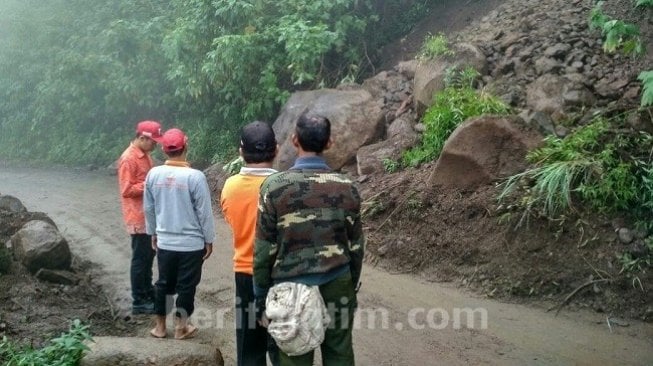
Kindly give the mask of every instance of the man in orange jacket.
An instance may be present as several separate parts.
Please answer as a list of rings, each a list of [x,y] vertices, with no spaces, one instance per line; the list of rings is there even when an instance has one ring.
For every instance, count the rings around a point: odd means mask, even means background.
[[[259,188],[265,178],[276,171],[272,167],[277,151],[277,145],[274,132],[268,123],[257,121],[244,126],[241,133],[241,139],[239,152],[246,164],[238,174],[226,179],[221,195],[221,205],[225,220],[231,228],[233,234],[235,283],[236,293],[236,342],[238,366],[266,366],[266,351],[273,365],[278,365],[278,352],[273,340],[268,337],[267,330],[257,322],[252,276],[253,272],[253,255]]]
[[[159,123],[154,121],[142,121],[137,124],[135,138],[131,141],[130,145],[121,155],[118,166],[118,177],[123,217],[126,228],[131,237],[132,256],[130,270],[130,277],[133,302],[132,307],[132,314],[151,314],[154,310],[154,288],[152,284],[152,268],[155,252],[152,248],[150,236],[146,234],[145,219],[143,211],[143,200],[144,184],[146,176],[153,164],[150,154],[154,149],[161,138],[161,127]]]

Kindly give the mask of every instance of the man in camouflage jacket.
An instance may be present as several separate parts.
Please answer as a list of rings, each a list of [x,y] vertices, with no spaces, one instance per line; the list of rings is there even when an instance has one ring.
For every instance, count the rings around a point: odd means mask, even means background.
[[[349,178],[330,169],[321,154],[333,144],[330,135],[330,122],[327,118],[303,114],[299,119],[292,140],[298,152],[298,158],[288,171],[273,174],[266,179],[261,187],[259,202],[253,267],[255,291],[259,305],[263,304],[268,289],[274,284],[287,281],[300,283],[311,286],[318,286],[332,320],[321,346],[322,362],[324,366],[341,365],[354,365],[354,356],[352,342],[352,330],[354,314],[357,304],[355,290],[360,279],[364,249],[364,239],[360,217],[360,197],[356,187]],[[313,353],[292,357],[280,352],[281,365],[313,365]]]

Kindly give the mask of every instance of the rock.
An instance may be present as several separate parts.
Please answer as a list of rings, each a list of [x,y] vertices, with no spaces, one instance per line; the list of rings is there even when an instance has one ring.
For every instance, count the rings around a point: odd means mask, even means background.
[[[414,78],[418,62],[417,60],[410,60],[408,61],[403,61],[398,63],[395,67],[396,71],[402,74],[406,77],[410,79]]]
[[[562,95],[563,100],[566,104],[574,106],[590,106],[594,104],[595,100],[594,95],[590,91],[583,87],[578,89],[565,90]]]
[[[384,126],[384,115],[380,103],[367,91],[359,87],[357,89],[345,91],[330,89],[296,92],[291,96],[273,125],[277,140],[280,145],[279,153],[275,162],[275,167],[279,170],[285,170],[292,166],[296,157],[296,150],[292,144],[291,137],[298,117],[306,111],[310,114],[317,114],[327,117],[331,122],[332,139],[336,142],[333,148],[325,151],[324,155],[330,167],[336,170],[355,160],[358,149],[366,145],[379,141],[385,133]]]
[[[385,171],[384,161],[390,160],[395,161],[399,160],[403,151],[413,146],[419,141],[419,137],[412,126],[412,118],[407,115],[403,115],[396,120],[389,126],[387,139],[378,143],[373,144],[362,147],[358,150],[356,158],[357,162],[357,175],[364,175],[379,172]]]
[[[200,366],[224,366],[224,361],[220,350],[215,347],[191,341],[179,341],[163,339],[127,337],[94,337],[94,342],[88,344],[90,351],[85,355],[80,364],[82,366],[109,366],[126,365],[169,366],[177,365]]]
[[[634,235],[633,235],[632,231],[627,228],[620,228],[618,231],[618,235],[619,239],[622,243],[627,244],[631,243],[634,239]]]
[[[425,110],[432,104],[434,95],[438,92],[445,88],[445,77],[448,69],[455,68],[462,70],[468,67],[473,67],[482,75],[487,74],[487,62],[485,56],[480,49],[471,44],[465,43],[459,43],[452,47],[455,53],[454,56],[441,57],[436,59],[422,62],[418,64],[415,74],[414,83],[414,99],[418,114],[422,115]]]
[[[649,254],[649,250],[647,245],[646,244],[643,240],[638,239],[633,242],[629,245],[627,250],[631,255],[633,259],[644,258]]]
[[[551,117],[549,114],[540,111],[536,111],[527,117],[525,120],[530,124],[538,127],[540,131],[545,132],[543,133],[551,134],[555,133],[555,126]]]
[[[41,268],[52,269],[60,269],[64,270],[69,268],[72,260],[70,250],[67,242],[55,227],[43,221],[34,220],[27,223],[15,234],[11,238],[15,258],[23,264],[30,272],[35,273]]]
[[[539,76],[540,75],[550,73],[556,73],[562,69],[562,65],[557,61],[553,59],[546,57],[539,57],[535,62],[535,69]]]
[[[526,166],[525,156],[528,151],[540,145],[543,137],[533,129],[529,128],[521,118],[515,117],[482,116],[467,120],[455,130],[447,140],[440,156],[435,165],[430,183],[448,188],[465,189],[472,189],[484,184],[490,183],[496,179],[514,174],[523,170]]]
[[[544,54],[545,56],[554,58],[559,59],[564,59],[568,52],[570,51],[571,47],[572,46],[568,44],[558,43],[557,44],[552,46],[545,49]]]
[[[27,210],[20,200],[14,196],[8,195],[0,195],[0,210],[3,210],[11,212],[26,212]]]
[[[42,268],[36,273],[35,277],[40,280],[49,282],[54,283],[66,285],[74,285],[78,283],[80,279],[77,275],[73,273],[68,271],[58,270],[53,270]]]
[[[223,169],[224,164],[218,163],[210,166],[203,171],[206,177],[212,197],[217,201],[215,202],[220,202],[221,192],[223,187],[226,180],[231,175]],[[222,210],[216,210],[221,214]]]
[[[559,76],[546,74],[539,77],[527,87],[526,98],[526,103],[529,108],[534,111],[540,111],[549,114],[552,118],[554,122],[558,122],[566,118],[568,107],[579,106],[591,106],[594,102],[594,98],[591,92],[583,85]]]

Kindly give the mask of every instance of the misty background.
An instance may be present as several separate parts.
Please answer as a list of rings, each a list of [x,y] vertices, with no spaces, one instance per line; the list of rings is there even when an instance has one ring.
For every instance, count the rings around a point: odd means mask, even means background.
[[[237,132],[240,126],[255,119],[273,122],[280,108],[293,91],[336,86],[341,82],[358,81],[372,73],[380,61],[382,46],[406,34],[438,1],[389,0],[385,1],[343,0],[248,0],[147,0],[3,0],[0,4],[0,152],[3,159],[98,165],[112,163],[132,137],[135,123],[144,119],[160,120],[165,128],[178,127],[185,129],[191,140],[191,160],[201,165],[231,160],[236,154]]]

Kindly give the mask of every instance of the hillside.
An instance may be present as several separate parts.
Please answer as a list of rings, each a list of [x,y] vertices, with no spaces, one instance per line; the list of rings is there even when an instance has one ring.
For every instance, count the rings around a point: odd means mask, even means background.
[[[434,162],[394,173],[378,173],[363,179],[362,185],[369,253],[367,260],[393,272],[414,273],[432,281],[449,281],[488,297],[511,301],[536,303],[549,308],[585,308],[612,315],[653,321],[652,272],[650,268],[635,274],[623,273],[619,257],[633,248],[634,242],[620,240],[618,232],[632,232],[633,223],[618,215],[601,216],[581,207],[576,207],[576,213],[555,221],[536,219],[517,229],[515,219],[506,220],[506,209],[497,203],[498,188],[493,183],[471,190],[444,189],[431,184]],[[588,17],[594,3],[590,1],[507,1],[500,2],[445,2],[450,8],[433,13],[408,36],[389,47],[388,64],[413,58],[425,35],[446,32],[450,38],[475,44],[483,51],[489,63],[489,70],[483,81],[487,87],[515,108],[525,120],[547,134],[558,133],[561,137],[597,110],[626,110],[637,106],[640,89],[636,80],[637,72],[653,66],[653,17],[650,10],[636,11],[630,1],[614,1],[604,6],[605,13],[637,24],[648,51],[642,58],[629,58],[619,54],[609,55],[603,52],[600,32],[588,28]],[[543,124],[533,117],[527,94],[528,87],[543,74],[578,79],[596,100],[592,111],[569,106],[565,124]],[[546,56],[545,51],[566,44],[561,65],[548,68],[538,61]],[[641,114],[634,129],[653,131],[650,110]],[[495,7],[481,19],[471,20],[476,12],[483,13]]]

